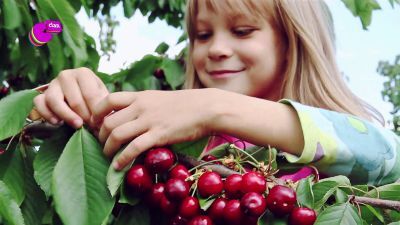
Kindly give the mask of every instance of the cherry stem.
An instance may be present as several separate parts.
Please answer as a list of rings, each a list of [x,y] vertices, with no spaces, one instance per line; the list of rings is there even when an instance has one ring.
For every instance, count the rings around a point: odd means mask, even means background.
[[[239,173],[226,167],[222,165],[213,164],[207,165],[206,166],[205,161],[201,160],[198,160],[190,156],[185,155],[181,153],[177,153],[178,157],[178,161],[179,161],[184,164],[191,167],[196,167],[200,165],[202,165],[200,167],[205,169],[207,170],[211,170],[218,173],[223,177],[226,177],[232,174],[239,174]]]
[[[259,162],[250,154],[242,149],[241,149],[237,147],[233,144],[232,143],[229,147],[238,151],[241,153],[245,154],[247,156],[252,160],[253,160],[254,163],[258,164]],[[257,168],[259,167],[258,165]]]

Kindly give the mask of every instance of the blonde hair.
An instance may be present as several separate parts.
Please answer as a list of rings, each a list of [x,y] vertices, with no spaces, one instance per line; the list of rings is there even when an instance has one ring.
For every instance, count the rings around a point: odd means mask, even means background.
[[[280,32],[285,36],[287,44],[287,62],[279,98],[288,98],[303,104],[358,116],[371,121],[375,120],[384,125],[384,120],[381,114],[374,108],[351,92],[337,66],[335,55],[335,37],[332,18],[329,10],[323,0],[230,0],[223,1],[218,0],[200,0],[205,2],[207,7],[217,12],[239,13],[259,19],[266,19]],[[186,78],[183,89],[204,88],[197,76],[191,59],[195,34],[195,21],[198,9],[197,0],[188,0],[186,15],[186,26],[189,39],[189,50],[186,69]]]

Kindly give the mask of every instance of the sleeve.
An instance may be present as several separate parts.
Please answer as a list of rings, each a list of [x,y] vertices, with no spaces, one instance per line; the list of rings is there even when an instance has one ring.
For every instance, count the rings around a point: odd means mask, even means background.
[[[388,129],[351,115],[309,106],[287,99],[283,99],[278,102],[292,106],[296,111],[300,121],[304,138],[304,148],[301,156],[297,156],[286,153],[283,153],[287,160],[291,163],[311,164],[318,168],[321,172],[329,176],[340,175],[344,175],[349,177],[353,184],[360,184],[381,185],[397,181],[400,177],[400,139],[395,133]]]

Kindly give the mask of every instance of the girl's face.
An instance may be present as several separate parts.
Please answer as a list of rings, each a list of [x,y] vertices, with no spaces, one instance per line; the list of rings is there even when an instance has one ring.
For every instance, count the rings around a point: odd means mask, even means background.
[[[195,39],[193,45],[193,60],[194,66],[200,81],[205,87],[222,89],[247,95],[276,101],[280,98],[279,92],[283,76],[286,50],[286,45],[281,36],[266,19],[256,21],[243,15],[231,15],[227,16],[220,12],[217,13],[207,8],[203,1],[198,1],[198,11],[195,28]]]

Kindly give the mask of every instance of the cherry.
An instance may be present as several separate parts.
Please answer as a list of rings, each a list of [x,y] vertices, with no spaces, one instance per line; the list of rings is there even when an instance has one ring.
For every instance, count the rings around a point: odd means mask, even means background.
[[[312,209],[307,208],[303,207],[297,207],[295,208],[294,208],[289,217],[289,224],[292,225],[313,225],[316,219],[316,212]]]
[[[296,196],[296,194],[294,190],[288,187],[280,185],[275,185],[270,191],[266,199],[267,204],[267,208],[276,216],[280,217],[289,214],[293,209],[294,208],[297,201]]]
[[[223,183],[219,174],[215,172],[209,171],[207,171],[200,176],[198,180],[198,191],[200,195],[204,198],[211,197],[209,196],[216,195],[222,192],[223,188]]]
[[[242,177],[242,186],[241,184],[242,192],[245,193],[252,192],[256,192],[261,194],[265,192],[266,188],[266,182],[264,178],[260,173],[252,171],[252,172],[245,173]]]
[[[184,180],[190,185],[192,184],[192,182],[187,180],[186,179],[191,176],[190,172],[188,170],[184,165],[178,164],[170,170],[169,174],[169,178],[176,178]]]
[[[242,195],[241,187],[242,183],[242,176],[239,174],[232,174],[227,177],[224,183],[224,186],[226,197],[232,199],[237,199],[241,197]]]
[[[208,208],[207,213],[213,220],[214,221],[218,223],[222,223],[224,219],[224,209],[226,205],[228,202],[228,200],[224,198],[218,198],[211,204],[212,205]]]
[[[9,88],[4,86],[0,88],[0,96],[6,96],[8,94],[9,90]]]
[[[170,224],[171,225],[187,225],[187,221],[188,223],[187,219],[186,219],[179,215],[177,215],[171,219]]]
[[[160,208],[162,212],[166,215],[170,216],[174,215],[177,211],[177,203],[174,202],[169,200],[165,195],[163,195],[160,200]]]
[[[166,148],[156,148],[151,150],[150,150],[147,154],[144,160],[145,166],[151,171],[155,173],[160,173],[169,170],[175,162],[175,157],[172,151]]]
[[[169,199],[175,201],[180,201],[184,199],[185,197],[189,196],[189,191],[190,189],[188,184],[184,180],[175,178],[172,178],[167,181],[165,185],[165,193],[168,198]]]
[[[218,158],[212,155],[209,154],[204,156],[201,158],[204,162],[205,161],[209,162],[212,161],[217,160]],[[212,163],[217,164],[218,164],[222,165],[223,164],[219,161],[216,161]]]
[[[0,149],[0,154],[1,156],[4,152],[5,154],[5,149],[1,148]]]
[[[194,197],[190,196],[187,196],[181,203],[179,209],[179,215],[180,215],[185,218],[189,218],[188,219],[200,214],[200,205],[198,199]]]
[[[224,209],[224,219],[227,224],[237,225],[241,224],[241,221],[244,216],[241,210],[241,205],[239,200],[236,199],[228,201]]]
[[[213,225],[213,223],[209,216],[200,215],[195,217],[191,220],[190,221],[188,224],[189,225]]]
[[[153,207],[158,207],[162,197],[165,195],[165,184],[163,183],[157,183],[152,187],[146,197],[146,200],[149,205]]]
[[[242,197],[240,202],[242,211],[247,215],[258,217],[262,215],[266,209],[266,201],[264,197],[260,194],[256,192],[250,192],[248,193],[247,193]]]
[[[152,186],[152,179],[150,174],[146,168],[142,165],[141,164],[137,164],[137,165],[132,166],[127,173],[126,178],[126,182],[129,189],[135,194],[148,192],[151,188]]]
[[[159,68],[157,68],[153,73],[154,76],[159,79],[164,78],[165,76],[163,69]]]

